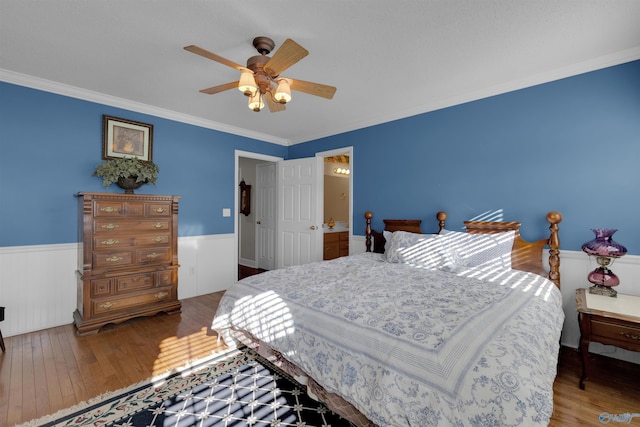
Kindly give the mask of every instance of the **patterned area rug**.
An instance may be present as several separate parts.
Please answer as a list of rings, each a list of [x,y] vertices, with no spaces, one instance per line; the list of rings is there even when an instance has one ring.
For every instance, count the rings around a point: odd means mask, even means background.
[[[322,404],[307,396],[302,386],[252,351],[246,349],[224,359],[214,359],[159,380],[154,380],[101,396],[89,402],[23,425],[49,427],[76,426],[179,427],[196,426],[237,427],[241,426],[280,427],[290,426],[301,427],[330,427],[351,426],[351,424],[330,411]]]

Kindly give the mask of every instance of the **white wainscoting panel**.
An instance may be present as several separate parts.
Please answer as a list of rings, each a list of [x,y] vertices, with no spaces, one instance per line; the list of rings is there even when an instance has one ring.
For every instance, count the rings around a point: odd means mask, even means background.
[[[62,244],[12,247],[0,247],[0,306],[6,307],[5,320],[0,326],[5,337],[72,323],[72,314],[76,307],[77,294],[76,290],[77,244]],[[183,299],[227,289],[234,283],[237,273],[234,254],[235,234],[179,237],[179,298]],[[587,274],[596,266],[582,251],[563,251],[561,253],[561,287],[565,317],[562,339],[562,344],[577,349],[579,336],[575,298],[576,288],[588,287]],[[617,287],[618,292],[640,296],[640,256],[628,255],[615,261],[611,269],[620,277],[621,285]],[[594,352],[625,360],[640,363],[640,354],[613,347],[593,343],[589,349]],[[364,253],[365,236],[352,236],[350,243],[350,254]]]
[[[76,293],[77,244],[63,244],[59,245],[41,245],[0,248],[0,306],[6,307],[5,320],[0,326],[5,337],[61,325],[73,323],[72,314],[76,307]]]
[[[4,322],[0,323],[2,334],[6,337],[72,323],[77,302],[76,277],[78,244],[61,244],[59,245],[41,245],[0,248],[0,306],[6,307]],[[219,235],[190,237],[179,238],[179,298],[183,299],[226,289],[235,281],[237,268],[234,264],[234,234]]]
[[[179,299],[183,299],[227,289],[233,284],[237,276],[237,268],[235,264],[234,250],[235,234],[212,235],[189,237],[181,237],[178,241],[179,265],[180,263],[178,295]]]

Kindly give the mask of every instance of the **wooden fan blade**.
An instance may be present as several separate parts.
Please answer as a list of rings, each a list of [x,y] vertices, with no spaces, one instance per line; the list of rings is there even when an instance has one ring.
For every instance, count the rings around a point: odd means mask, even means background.
[[[304,48],[291,39],[286,39],[285,41],[264,66],[265,71],[272,76],[277,76],[282,72],[302,59],[310,53]]]
[[[243,66],[209,51],[194,45],[190,45],[183,48],[188,51],[223,64],[240,71],[247,70],[246,66]]]
[[[227,90],[238,87],[239,81],[234,81],[236,82],[230,82],[225,84],[212,87],[200,90],[199,92],[207,94],[214,94]]]
[[[287,78],[290,82],[290,89],[316,96],[322,97],[328,99],[332,99],[337,89],[334,87],[322,84],[304,81],[295,79]]]
[[[269,109],[269,111],[273,113],[286,110],[285,105],[278,102],[273,99],[272,94],[267,92],[263,96],[263,98]]]

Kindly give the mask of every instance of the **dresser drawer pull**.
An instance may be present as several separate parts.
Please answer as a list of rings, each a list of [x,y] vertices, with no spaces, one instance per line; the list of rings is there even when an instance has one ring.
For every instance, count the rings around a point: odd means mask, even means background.
[[[109,309],[111,308],[116,304],[111,302],[107,302],[102,304],[101,305],[100,303],[98,307],[104,309]]]
[[[148,258],[154,259],[162,255],[158,253],[153,252],[155,253],[148,254],[147,257]]]
[[[109,230],[112,230],[117,228],[120,227],[116,224],[109,223],[109,224],[102,225],[101,228]]]
[[[154,295],[154,297],[158,299],[160,299],[164,298],[170,294],[167,292],[160,292]]]
[[[164,226],[164,224],[160,223],[155,223],[151,226],[157,229],[163,228]]]
[[[156,213],[162,213],[166,212],[166,209],[161,207],[157,208],[155,210]]]
[[[161,242],[165,239],[163,237],[157,236],[159,237],[156,237],[152,240],[156,242]]]
[[[640,335],[638,335],[626,332],[620,332],[620,335],[622,335],[627,338],[635,340],[640,340]]]
[[[118,240],[110,239],[109,240],[105,240],[101,242],[104,245],[108,245],[106,246],[112,245],[114,245],[120,242]]]
[[[110,262],[115,262],[120,261],[124,258],[122,257],[117,256],[113,256],[106,259],[106,261]]]
[[[118,212],[118,209],[110,206],[102,208],[101,207],[100,211],[108,213],[113,213]]]

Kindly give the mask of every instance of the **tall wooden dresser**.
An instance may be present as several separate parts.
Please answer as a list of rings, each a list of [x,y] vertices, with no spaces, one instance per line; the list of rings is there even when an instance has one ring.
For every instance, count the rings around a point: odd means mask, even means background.
[[[153,315],[161,312],[179,313],[182,305],[178,299],[178,259],[177,240],[179,196],[171,196],[101,193],[78,193],[79,219],[79,246],[77,280],[77,309],[74,313],[74,323],[79,335],[94,333],[108,323],[119,323],[135,317]]]

